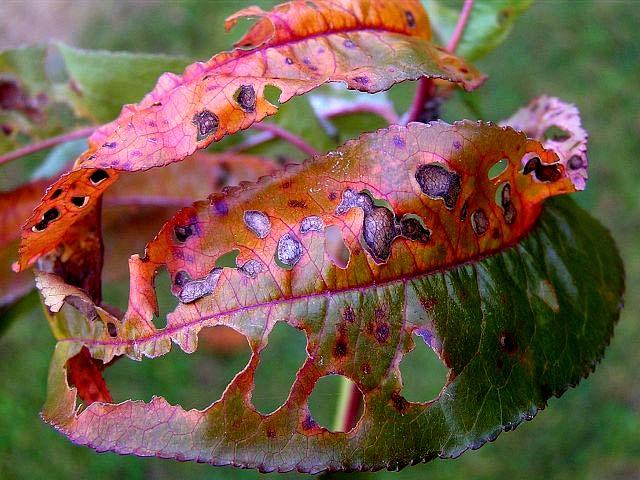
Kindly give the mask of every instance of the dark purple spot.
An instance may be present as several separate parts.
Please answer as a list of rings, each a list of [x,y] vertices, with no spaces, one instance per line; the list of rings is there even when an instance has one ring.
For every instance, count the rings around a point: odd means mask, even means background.
[[[311,61],[309,58],[305,58],[304,57],[303,62],[311,71],[317,71],[318,69]]]
[[[416,24],[414,15],[413,14],[411,11],[407,10],[406,12],[405,10],[405,15],[407,23],[407,25],[411,28],[415,27]]]
[[[457,201],[461,191],[461,178],[458,173],[450,171],[442,166],[435,164],[423,164],[418,167],[416,171],[415,177],[423,193],[434,199],[443,199],[446,208],[453,209]]]
[[[63,190],[61,188],[57,188],[53,193],[50,198],[50,200],[54,200],[58,198],[62,193]]]
[[[394,145],[398,148],[404,148],[406,144],[405,143],[404,139],[397,135],[393,138]]]
[[[274,428],[272,427],[267,427],[266,432],[267,437],[270,438],[275,438],[276,436],[276,432]]]
[[[289,65],[291,65],[295,62],[289,57],[286,57],[285,62],[286,63]]]
[[[45,212],[43,216],[43,220],[47,223],[48,223],[57,219],[60,215],[59,210],[56,208],[51,208]]]
[[[89,197],[87,196],[73,196],[71,199],[72,204],[78,208],[82,208],[83,207],[88,203]]]
[[[503,331],[500,335],[499,340],[500,345],[503,351],[510,355],[517,353],[518,349],[517,341],[513,333],[507,331]]]
[[[288,206],[292,208],[298,208],[303,209],[307,208],[307,204],[306,201],[302,200],[294,199],[292,199],[288,201]]]
[[[334,191],[333,191],[328,194],[328,199],[332,201],[335,201],[337,198],[337,193]]]
[[[375,328],[374,334],[377,341],[381,343],[385,343],[388,339],[390,334],[390,330],[388,322],[383,322],[378,324]]]
[[[369,363],[367,362],[366,362],[361,365],[361,370],[363,374],[367,375],[371,373],[371,367]]]
[[[200,141],[206,138],[210,135],[214,133],[218,129],[219,123],[218,117],[213,113],[207,110],[203,110],[202,112],[195,114],[192,120],[192,124],[197,127],[197,141]]]
[[[310,415],[307,415],[303,421],[302,424],[302,428],[305,430],[309,430],[317,426],[317,424]]]
[[[7,136],[11,135],[12,131],[13,133],[13,129],[10,125],[4,124],[1,127],[2,133]]]
[[[228,213],[229,209],[227,204],[226,201],[222,200],[216,200],[213,205],[216,213],[219,215],[225,215]]]
[[[236,101],[245,112],[254,112],[256,107],[256,94],[253,85],[243,85],[237,90]]]
[[[131,152],[131,156],[134,157],[141,157],[143,155],[141,151],[137,150],[135,150]]]
[[[457,150],[459,150],[462,146],[461,142],[457,140],[453,142],[453,147]]]
[[[365,76],[355,76],[357,77],[353,77],[353,81],[362,85],[367,85],[369,82],[369,78]]]
[[[348,323],[353,323],[355,320],[355,314],[352,307],[348,305],[344,307],[343,314],[343,319]]]
[[[464,202],[460,212],[460,219],[463,223],[466,220],[468,207],[468,199],[466,199],[465,202]]]
[[[533,172],[537,180],[544,182],[553,182],[561,178],[562,174],[560,164],[543,164],[539,157],[532,157],[526,164],[522,173],[526,175]]]
[[[174,284],[177,286],[181,287],[191,280],[191,279],[190,275],[185,271],[181,270],[177,272],[176,273],[174,279]]]
[[[97,185],[109,178],[109,174],[104,170],[102,169],[96,169],[89,177],[89,179],[93,185]]]
[[[402,236],[409,239],[413,241],[418,241],[422,243],[428,243],[431,238],[431,231],[425,228],[419,220],[413,217],[403,217],[401,221],[401,232]]]
[[[353,48],[355,47],[355,43],[350,39],[346,39],[344,42],[344,46],[347,48]]]
[[[339,358],[340,358],[346,355],[348,351],[348,347],[347,343],[346,338],[345,338],[341,336],[337,338],[337,339],[333,349],[333,356]]]
[[[117,336],[117,329],[114,323],[110,322],[108,322],[107,325],[107,330],[110,337],[112,337],[112,338]]]
[[[115,148],[117,145],[117,143],[115,142],[108,142],[110,143],[105,143],[101,146],[103,147],[111,149]]]
[[[179,242],[184,243],[193,233],[193,231],[190,225],[185,225],[187,226],[175,226],[174,229],[174,233],[176,238]]]
[[[582,158],[578,155],[574,155],[569,159],[568,164],[569,168],[573,170],[576,170],[581,168],[583,164]]]

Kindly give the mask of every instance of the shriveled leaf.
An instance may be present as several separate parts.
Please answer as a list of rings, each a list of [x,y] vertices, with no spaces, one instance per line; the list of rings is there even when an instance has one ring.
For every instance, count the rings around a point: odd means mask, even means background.
[[[92,305],[84,293],[51,274],[38,275],[45,303],[55,312],[51,322],[59,340],[50,370],[48,396],[42,417],[76,442],[103,451],[251,467],[266,471],[396,468],[437,457],[452,457],[480,445],[535,414],[551,395],[559,395],[587,374],[599,358],[611,335],[623,288],[622,266],[613,242],[606,230],[569,200],[542,201],[551,196],[576,190],[557,155],[512,129],[466,122],[455,124],[412,124],[365,135],[334,152],[258,182],[237,187],[179,212],[148,246],[145,257],[131,259],[131,293],[128,311],[121,320]],[[75,389],[69,386],[64,364],[86,346],[94,359],[108,363],[116,355],[156,357],[169,351],[172,341],[189,353],[196,349],[198,331],[212,325],[228,325],[247,337],[253,352],[247,367],[233,379],[221,398],[205,410],[186,410],[155,396],[150,403],[128,400],[118,404],[95,402],[78,411]],[[273,327],[281,320],[306,333],[307,354],[283,406],[267,416],[256,411],[251,402],[254,374]],[[353,430],[345,433],[332,433],[316,424],[306,404],[318,378],[339,373],[354,381],[364,396],[364,414]],[[413,346],[413,333],[421,336],[450,370],[444,389],[432,402],[419,403],[403,399],[399,364]],[[180,304],[167,318],[167,327],[159,330],[151,322],[156,305],[154,278],[159,267],[167,267]],[[347,261],[324,249],[329,229],[338,230],[349,252]],[[237,268],[217,268],[216,259],[237,248]],[[524,172],[532,157],[557,173]],[[506,170],[489,180],[491,168],[504,159]],[[81,312],[93,308],[96,313],[91,321]]]
[[[582,126],[579,111],[575,106],[554,97],[540,96],[530,102],[528,106],[521,109],[508,119],[501,122],[525,133],[531,138],[539,140],[545,147],[553,150],[557,153],[569,176],[578,190],[584,190],[588,174],[588,168],[587,145],[588,135]]]
[[[457,48],[456,52],[468,60],[476,60],[488,54],[505,40],[516,21],[532,4],[532,0],[475,0],[471,12],[469,19]],[[440,40],[444,42],[451,38],[460,14],[460,10],[451,7],[450,3],[443,0],[422,0],[422,3],[430,14],[433,28]]]
[[[443,78],[473,90],[485,79],[477,70],[432,43],[428,17],[417,0],[389,3],[373,0],[307,1],[297,0],[278,7],[268,13],[254,7],[243,10],[227,20],[227,29],[246,16],[261,17],[237,45],[242,48],[215,56],[206,63],[196,63],[188,67],[182,77],[171,74],[161,76],[155,88],[138,104],[125,106],[117,119],[99,129],[89,140],[90,148],[76,161],[76,169],[60,178],[50,189],[49,193],[62,189],[64,193],[54,199],[48,194],[26,224],[18,269],[24,269],[55,246],[68,227],[82,216],[83,212],[69,204],[69,194],[88,196],[91,204],[116,180],[119,170],[143,170],[181,160],[196,150],[274,114],[278,109],[265,97],[265,89],[270,86],[280,89],[279,102],[285,102],[295,95],[301,95],[327,82],[345,82],[349,88],[372,93],[386,89],[401,81],[423,77]],[[41,223],[45,214],[55,208],[60,214],[55,222]]]

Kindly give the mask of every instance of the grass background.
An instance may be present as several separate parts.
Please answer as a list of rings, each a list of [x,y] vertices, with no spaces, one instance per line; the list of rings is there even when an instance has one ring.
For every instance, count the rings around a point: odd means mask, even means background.
[[[438,460],[394,473],[343,475],[347,478],[449,479],[458,478],[570,478],[593,479],[640,478],[640,290],[636,287],[640,282],[640,120],[638,95],[640,43],[637,39],[640,11],[635,1],[546,1],[537,2],[518,22],[507,42],[477,64],[491,77],[485,86],[473,95],[486,121],[505,118],[535,95],[549,93],[578,104],[590,136],[591,177],[587,191],[576,196],[581,204],[611,229],[625,260],[628,287],[621,319],[604,360],[591,377],[559,399],[552,399],[548,408],[513,432],[503,434],[493,443],[453,461]],[[46,374],[54,343],[34,294],[6,314],[12,321],[0,339],[0,478],[191,478],[224,479],[257,478],[257,472],[162,460],[101,454],[73,445],[42,422],[37,415],[45,395]],[[221,33],[223,16],[243,6],[245,2],[143,2],[107,3],[93,8],[68,2],[49,2],[51,11],[69,8],[73,19],[41,31],[48,36],[60,36],[81,47],[176,53],[202,58],[229,47],[234,36]],[[174,351],[165,357],[140,364],[120,361],[109,374],[117,397],[118,393],[148,400],[153,392],[186,406],[202,408],[219,395],[229,379],[246,363],[247,351],[226,357],[201,350],[190,356]],[[304,339],[285,327],[276,333],[256,392],[263,408],[267,411],[283,399],[303,353]],[[27,21],[19,15],[33,15],[31,28],[12,33],[10,40],[38,41],[38,21],[46,21],[46,2],[25,2],[26,6],[10,5],[14,17],[0,15],[0,27]],[[428,357],[411,357],[415,369],[422,361],[434,366],[433,376],[411,385],[419,394],[425,395],[442,385],[442,374]],[[317,416],[330,420],[336,385],[329,385],[315,397]],[[476,118],[459,96],[444,107],[444,119]],[[394,97],[411,98],[406,85]],[[287,473],[286,478],[297,478],[303,475]]]

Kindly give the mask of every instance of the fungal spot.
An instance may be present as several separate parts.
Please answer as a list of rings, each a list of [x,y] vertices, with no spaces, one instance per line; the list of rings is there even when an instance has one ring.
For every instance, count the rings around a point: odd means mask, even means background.
[[[304,235],[310,232],[320,232],[324,230],[324,223],[322,219],[318,216],[309,216],[302,219],[299,229],[299,232]]]
[[[50,198],[50,200],[54,200],[56,199],[62,194],[63,190],[61,188],[57,188],[52,194]]]
[[[489,221],[486,214],[482,209],[477,209],[471,216],[471,221],[473,229],[476,235],[481,236],[485,234],[489,227]]]
[[[509,163],[508,160],[503,158],[491,166],[488,172],[488,178],[492,180],[496,178],[506,171]]]
[[[279,266],[289,269],[294,267],[299,262],[302,257],[303,253],[302,243],[291,233],[285,233],[279,240],[276,248],[275,259]]]
[[[431,231],[426,228],[419,217],[412,215],[405,215],[401,221],[401,235],[404,237],[413,241],[418,241],[422,243],[428,243],[431,238]]]
[[[289,65],[291,65],[295,62],[289,57],[286,57],[285,59],[285,63]]]
[[[213,113],[207,110],[203,110],[203,111],[194,115],[191,123],[197,127],[197,141],[200,141],[206,138],[210,135],[214,133],[218,129],[219,123],[218,117]]]
[[[317,424],[310,415],[307,415],[303,421],[301,425],[304,430],[309,430],[314,428],[318,425]]]
[[[334,345],[333,350],[333,356],[339,358],[344,357],[348,352],[348,347],[347,340],[343,335],[339,335]]]
[[[388,322],[380,322],[375,326],[374,331],[374,336],[379,343],[386,343],[389,338],[390,334],[390,328]]]
[[[347,268],[350,256],[350,252],[344,241],[342,232],[338,226],[332,225],[325,229],[325,237],[324,248],[327,255],[329,257],[333,264],[342,269]]]
[[[266,435],[268,438],[272,438],[272,439],[276,437],[276,430],[271,427],[267,427],[266,431]]]
[[[578,155],[574,155],[569,159],[568,163],[568,167],[573,170],[575,170],[579,169],[583,166],[583,162],[582,158]]]
[[[306,201],[302,200],[294,199],[292,199],[288,201],[288,206],[292,208],[298,208],[303,209],[307,208],[307,204]]]
[[[193,236],[193,230],[191,226],[190,225],[182,226],[178,225],[174,227],[174,231],[175,237],[179,242],[184,243],[192,234]]]
[[[315,384],[308,400],[309,409],[319,425],[324,428],[332,432],[348,432],[353,430],[357,425],[366,407],[364,397],[359,387],[350,379],[344,376],[335,374],[330,374],[320,378]],[[333,408],[327,408],[327,399],[337,398],[341,391],[351,392],[359,398],[354,398],[354,404],[359,405],[358,412],[352,412],[354,417],[349,425],[340,425],[336,426],[334,419],[335,413]]]
[[[344,46],[347,48],[353,48],[355,47],[355,43],[350,39],[346,39],[344,42]]]
[[[468,208],[468,199],[466,199],[465,202],[464,202],[460,212],[460,221],[464,222],[466,220]]]
[[[203,297],[212,293],[217,283],[222,270],[221,268],[214,268],[208,275],[201,279],[188,281],[182,288],[178,296],[178,297],[181,302],[186,304],[191,303]]]
[[[393,213],[385,207],[374,207],[369,213],[365,212],[363,227],[362,236],[369,252],[377,262],[383,262],[387,261],[391,253],[391,245],[398,233],[395,223],[395,218]]]
[[[106,148],[113,149],[118,145],[116,144],[118,143],[114,142],[103,143],[102,147]]]
[[[349,323],[353,323],[355,320],[355,314],[353,309],[350,305],[346,305],[342,313],[343,318],[345,322]]]
[[[96,169],[89,177],[89,179],[93,185],[97,185],[109,178],[109,174],[104,170],[102,169]]]
[[[419,166],[416,172],[415,177],[423,193],[433,199],[443,199],[446,208],[453,209],[457,201],[461,191],[461,179],[460,175],[447,169],[440,165],[434,164],[425,164]]]
[[[117,336],[117,329],[114,323],[110,322],[107,322],[106,327],[107,325],[107,330],[110,337],[112,337],[112,338]]]
[[[371,367],[369,363],[368,362],[364,362],[361,366],[361,372],[365,375],[369,375],[371,372]]]
[[[500,332],[499,342],[501,349],[507,354],[511,355],[517,352],[518,348],[517,341],[513,333],[506,331]]]
[[[88,196],[73,196],[71,199],[71,203],[78,208],[81,208],[87,205],[89,198]]]
[[[537,180],[544,182],[553,182],[561,178],[562,172],[561,167],[558,163],[552,164],[542,164],[542,163],[539,157],[534,157],[528,160],[523,170],[523,174],[526,175],[533,172]]]
[[[253,85],[242,85],[238,90],[235,97],[236,101],[245,112],[254,112],[256,105],[256,95]]]
[[[509,183],[505,183],[500,195],[501,197],[501,204],[505,221],[509,225],[514,224],[517,214],[515,207],[512,202],[511,197],[511,188]]]
[[[59,210],[56,208],[52,208],[48,210],[43,214],[43,220],[47,223],[48,223],[57,219],[60,215]]]
[[[262,272],[264,267],[260,261],[252,259],[242,265],[239,269],[242,273],[251,278],[255,278],[258,274]]]
[[[365,76],[355,76],[357,77],[353,77],[353,81],[359,84],[364,85],[368,85],[369,83],[369,78]]]
[[[213,203],[214,211],[219,215],[225,215],[228,213],[229,209],[227,203],[223,200],[218,200]]]
[[[248,229],[252,231],[258,238],[263,239],[267,237],[271,230],[271,224],[268,216],[264,212],[253,210],[244,211],[243,220]]]
[[[453,143],[453,145],[454,149],[458,150],[462,147],[462,143],[460,141],[456,140]]]
[[[415,27],[416,23],[415,18],[412,12],[408,10],[406,12],[405,10],[405,15],[407,23],[407,25],[411,28]]]
[[[179,287],[182,287],[191,280],[191,278],[187,271],[181,270],[176,272],[174,279],[174,284]]]

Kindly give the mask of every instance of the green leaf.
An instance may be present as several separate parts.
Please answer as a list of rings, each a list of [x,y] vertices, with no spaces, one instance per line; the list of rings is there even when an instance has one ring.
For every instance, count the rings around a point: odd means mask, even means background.
[[[468,22],[455,52],[470,61],[476,60],[488,54],[505,40],[516,21],[532,4],[532,0],[475,0]],[[451,7],[449,3],[442,0],[422,0],[423,5],[429,14],[433,29],[443,44],[447,42],[453,32],[459,16],[460,10]]]
[[[165,72],[181,72],[191,60],[182,57],[154,54],[82,50],[60,43],[58,48],[62,56],[70,78],[79,94],[74,95],[76,107],[100,123],[112,120],[119,114],[122,105],[139,101],[154,85],[158,77]]]

